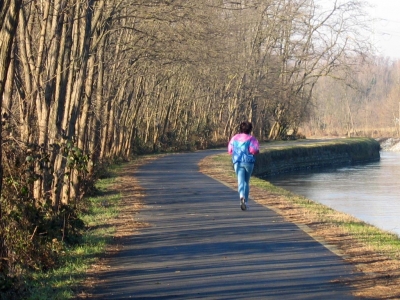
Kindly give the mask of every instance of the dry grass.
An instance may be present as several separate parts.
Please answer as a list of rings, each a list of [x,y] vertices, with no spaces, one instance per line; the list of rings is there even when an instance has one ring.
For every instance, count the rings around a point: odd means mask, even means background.
[[[287,220],[303,226],[309,235],[322,242],[333,251],[355,266],[363,275],[344,283],[351,284],[355,289],[354,295],[371,299],[400,299],[400,245],[399,240],[396,236],[377,229],[346,214],[338,212],[319,204],[276,187],[261,179],[251,178],[251,196],[256,202],[276,211]],[[237,183],[235,176],[229,164],[229,157],[223,155],[208,157],[199,163],[201,172],[221,181],[236,189]]]
[[[86,299],[91,298],[91,289],[100,284],[98,277],[102,272],[106,272],[109,270],[108,259],[123,248],[124,238],[137,234],[141,228],[149,226],[149,224],[136,221],[134,217],[139,211],[143,205],[144,190],[141,188],[135,175],[139,167],[159,157],[155,155],[156,156],[144,156],[128,164],[125,164],[118,172],[118,177],[113,186],[109,187],[109,190],[118,191],[121,195],[121,201],[118,203],[120,212],[116,218],[106,224],[115,228],[115,233],[113,236],[113,243],[107,246],[106,252],[91,267],[87,272],[87,277],[81,288],[83,291],[76,296],[77,299]]]

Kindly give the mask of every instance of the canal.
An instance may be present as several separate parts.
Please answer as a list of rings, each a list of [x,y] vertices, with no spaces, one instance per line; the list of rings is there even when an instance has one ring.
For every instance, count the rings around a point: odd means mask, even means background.
[[[381,229],[392,232],[400,236],[400,152],[389,152],[381,151],[381,160],[378,162],[355,166],[345,167],[320,171],[303,171],[290,174],[284,174],[267,178],[266,179],[275,185],[281,187],[342,212],[349,214],[359,219],[375,226]]]

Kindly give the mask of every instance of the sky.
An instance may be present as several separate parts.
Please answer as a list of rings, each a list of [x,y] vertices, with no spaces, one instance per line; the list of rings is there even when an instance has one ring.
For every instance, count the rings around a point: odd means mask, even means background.
[[[373,39],[375,45],[378,49],[381,55],[395,59],[400,59],[400,0],[365,0],[374,7],[369,9],[371,15],[375,20],[372,25],[374,30]]]

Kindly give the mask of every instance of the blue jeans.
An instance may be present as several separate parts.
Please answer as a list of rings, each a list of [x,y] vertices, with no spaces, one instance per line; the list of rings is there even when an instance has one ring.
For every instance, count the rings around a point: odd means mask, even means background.
[[[239,162],[234,164],[234,169],[237,175],[238,181],[238,190],[240,198],[244,197],[246,202],[248,202],[247,201],[249,197],[249,183],[252,172],[254,167],[254,163],[247,163]]]

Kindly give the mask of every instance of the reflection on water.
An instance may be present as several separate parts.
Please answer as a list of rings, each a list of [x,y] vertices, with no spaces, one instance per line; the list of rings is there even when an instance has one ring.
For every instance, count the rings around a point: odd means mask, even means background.
[[[384,230],[390,231],[400,236],[400,185],[398,180],[400,177],[400,153],[392,152],[381,152],[381,161],[364,165],[347,167],[321,172],[312,172],[306,171],[293,174],[286,174],[273,177],[266,179],[275,185],[281,187],[342,212],[352,215],[359,219],[371,224]]]

